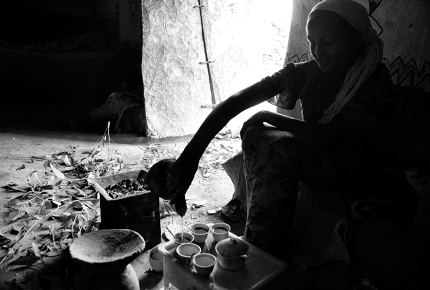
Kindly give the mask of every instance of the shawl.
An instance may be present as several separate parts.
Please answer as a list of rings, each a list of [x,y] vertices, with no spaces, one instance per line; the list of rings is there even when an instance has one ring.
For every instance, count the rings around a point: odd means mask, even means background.
[[[324,10],[333,12],[337,14],[347,21],[353,28],[359,31],[366,46],[366,51],[365,55],[359,58],[347,73],[343,84],[333,103],[326,109],[323,116],[319,122],[323,124],[330,122],[334,116],[342,110],[342,109],[356,94],[365,80],[369,78],[382,58],[383,50],[383,43],[371,25],[367,10],[360,4],[352,0],[325,0],[314,6],[309,15],[316,11]]]

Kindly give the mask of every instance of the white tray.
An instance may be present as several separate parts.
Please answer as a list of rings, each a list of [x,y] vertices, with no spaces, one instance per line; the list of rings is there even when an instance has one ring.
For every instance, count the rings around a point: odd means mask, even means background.
[[[197,274],[193,266],[184,265],[177,257],[176,250],[177,245],[173,240],[159,245],[158,249],[164,256],[163,262],[164,284],[165,289],[169,289],[169,282],[179,289],[260,289],[273,280],[287,269],[287,264],[283,261],[248,243],[250,247],[249,257],[245,268],[237,271],[228,271],[221,268],[217,263],[210,277],[206,278]],[[210,252],[216,256],[215,250],[215,245],[212,235],[209,233],[207,241],[204,245],[200,245],[203,252]],[[235,235],[230,233],[229,237],[236,238],[240,238]]]

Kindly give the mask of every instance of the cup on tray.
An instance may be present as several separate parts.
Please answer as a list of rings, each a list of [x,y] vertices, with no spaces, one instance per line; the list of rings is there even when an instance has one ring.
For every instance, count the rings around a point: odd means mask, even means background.
[[[214,223],[211,228],[211,232],[215,242],[218,242],[224,239],[228,238],[231,227],[226,223]]]
[[[194,267],[197,273],[203,276],[209,276],[212,272],[214,268],[217,258],[213,255],[209,253],[199,253],[201,254],[194,255],[193,260]]]
[[[200,244],[201,244],[205,243],[209,233],[210,229],[208,225],[201,223],[196,223],[191,226],[192,234],[194,238],[194,242]]]
[[[191,265],[193,260],[193,256],[197,255],[201,253],[201,248],[197,244],[191,243],[183,243],[185,244],[181,244],[176,248],[176,252],[180,261],[186,265]]]
[[[174,240],[176,244],[192,243],[194,241],[194,237],[191,233],[185,232],[179,232],[174,235]]]

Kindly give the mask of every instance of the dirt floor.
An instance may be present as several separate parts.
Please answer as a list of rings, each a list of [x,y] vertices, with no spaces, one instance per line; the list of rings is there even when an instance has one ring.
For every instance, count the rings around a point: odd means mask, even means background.
[[[397,219],[392,219],[393,213],[387,215],[385,211],[372,211],[366,220],[354,223],[352,237],[347,246],[350,256],[351,262],[334,262],[302,270],[291,263],[285,277],[284,286],[276,289],[353,289],[364,279],[368,279],[378,289],[426,289],[429,283],[428,270],[428,244],[409,234],[409,225],[399,222],[407,211],[398,206]],[[6,215],[11,213],[4,206],[16,198],[22,196],[23,192],[12,192],[0,187],[0,202],[2,217],[0,221],[0,231],[4,239],[9,239],[22,245],[15,253],[20,256],[19,263],[11,263],[0,271],[0,289],[76,289],[85,277],[80,274],[80,268],[65,254],[51,255],[37,245],[34,249],[35,235],[15,230],[13,226],[19,219],[15,216],[11,218]],[[37,130],[0,128],[0,186],[14,183],[18,186],[28,184],[34,176],[34,172],[41,174],[48,170],[53,176],[54,170],[46,167],[46,157],[55,154],[72,151],[76,154],[82,154],[97,147],[103,134],[81,133],[70,131]],[[240,150],[240,140],[221,135],[210,146],[201,161],[201,165],[194,181],[187,194],[188,211],[183,220],[188,225],[199,222],[208,223],[222,221],[220,213],[208,214],[208,210],[218,210],[229,201],[233,192],[233,185],[220,164],[227,158]],[[178,156],[190,137],[160,140],[154,140],[128,135],[113,135],[109,147],[110,154],[122,157],[115,159],[121,165],[120,172],[141,169],[147,170],[154,162],[164,158]],[[132,263],[138,275],[142,289],[162,289],[162,274],[153,272],[148,262],[149,248]],[[166,233],[166,227],[180,227],[182,218],[171,212],[161,219],[160,225],[162,233]],[[235,223],[229,222],[235,235],[243,235],[244,222]],[[3,260],[7,252],[3,245],[0,254]],[[103,146],[104,154],[101,158],[106,157],[106,147]],[[204,204],[200,208],[196,204]],[[167,240],[163,234],[163,242]]]
[[[31,131],[18,129],[14,130],[4,129],[11,132],[0,133],[0,186],[15,183],[19,185],[27,185],[29,176],[34,172],[39,173],[39,177],[43,173],[46,160],[35,157],[47,156],[61,152],[66,152],[72,149],[76,152],[86,152],[95,148],[103,134],[76,133],[60,131]],[[187,194],[188,211],[184,218],[185,226],[194,223],[212,223],[221,221],[219,209],[227,203],[231,197],[233,190],[233,186],[230,180],[220,165],[222,161],[240,150],[240,139],[230,139],[227,135],[225,139],[215,139],[202,159],[201,166]],[[22,260],[19,267],[4,266],[0,273],[0,289],[76,289],[66,287],[75,278],[76,266],[68,260],[67,255],[53,257],[43,256],[34,263]],[[147,170],[155,162],[164,158],[177,157],[188,142],[188,137],[159,140],[152,140],[131,135],[113,135],[109,147],[111,154],[122,156],[122,168],[117,172],[122,172],[142,169]],[[161,289],[162,275],[152,271],[148,261],[149,248],[133,262],[141,283],[141,289]],[[175,212],[169,212],[167,207],[160,221],[162,236],[162,243],[168,241],[169,236],[164,235],[167,226],[172,230],[180,228],[182,220]],[[17,238],[17,233],[13,231],[12,225],[20,219],[7,222],[7,218],[3,217],[0,223],[0,233],[13,241]],[[2,213],[6,213],[5,204],[9,201],[20,196],[23,192],[12,192],[0,187],[0,205],[3,209]],[[23,239],[18,241],[29,250],[26,256],[34,256],[31,239]],[[243,232],[243,224],[237,223],[232,225],[232,231],[240,236]],[[217,210],[216,214],[208,214],[208,210]],[[5,254],[4,249],[1,253]]]

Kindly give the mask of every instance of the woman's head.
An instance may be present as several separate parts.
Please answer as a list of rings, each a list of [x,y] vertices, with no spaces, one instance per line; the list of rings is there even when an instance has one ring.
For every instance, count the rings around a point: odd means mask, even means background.
[[[364,49],[365,45],[369,40],[370,21],[366,10],[363,6],[351,0],[325,0],[316,5],[312,10],[308,17],[307,27],[307,35],[311,52],[323,72],[338,75],[344,75],[355,62]]]

